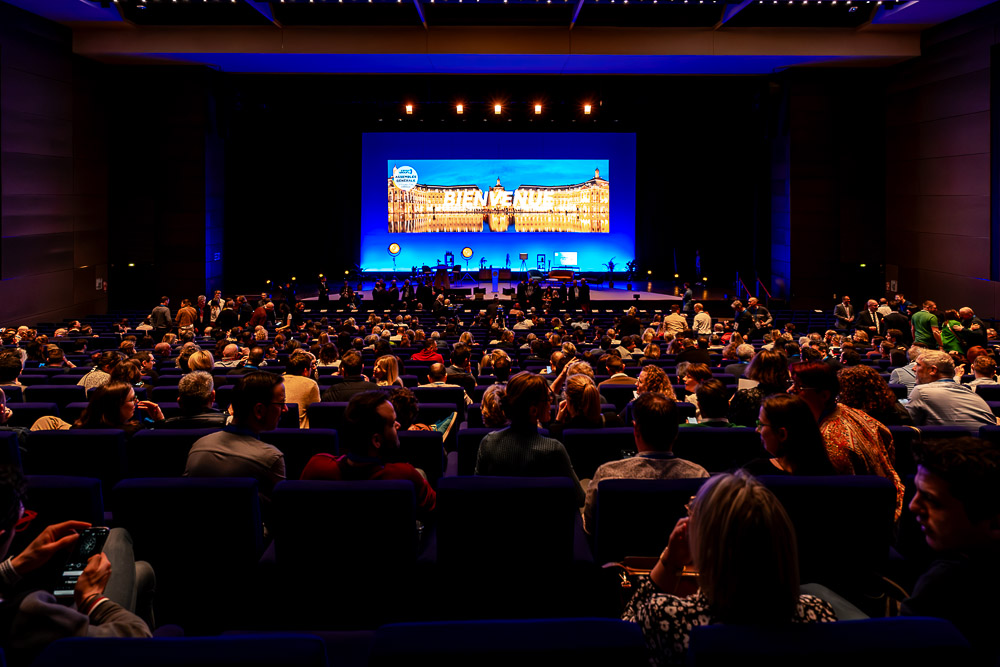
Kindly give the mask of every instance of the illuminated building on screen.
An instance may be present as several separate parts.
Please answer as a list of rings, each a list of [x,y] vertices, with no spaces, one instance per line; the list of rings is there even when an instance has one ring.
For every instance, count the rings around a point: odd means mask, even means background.
[[[393,177],[388,179],[388,232],[393,233],[473,232],[555,232],[609,233],[609,182],[600,177],[599,170],[595,169],[594,177],[582,183],[555,186],[523,185],[513,191],[506,191],[499,180],[484,193],[475,185],[444,186],[416,184],[409,191],[398,188]]]

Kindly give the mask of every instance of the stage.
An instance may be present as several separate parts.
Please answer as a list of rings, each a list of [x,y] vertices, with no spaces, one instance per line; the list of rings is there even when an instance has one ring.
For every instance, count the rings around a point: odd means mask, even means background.
[[[627,283],[616,281],[613,288],[605,284],[591,285],[591,306],[596,311],[622,311],[636,305],[641,311],[652,312],[669,309],[670,304],[682,302],[682,289],[670,281],[632,283],[633,290],[627,290]],[[463,311],[470,312],[479,304],[482,309],[496,296],[509,307],[512,303],[517,281],[509,283],[503,282],[498,284],[500,292],[493,292],[491,284],[466,280],[452,285],[446,292],[453,304],[461,303]],[[694,291],[694,301],[703,303],[708,311],[728,317],[732,314],[728,307],[730,297],[721,289],[709,289],[703,286],[697,286]],[[362,310],[370,305],[374,282],[365,281],[361,293],[363,297]],[[331,311],[336,311],[340,285],[330,284]],[[302,297],[310,311],[314,308],[317,297],[313,294]],[[485,289],[481,300],[474,298],[473,292],[474,288]],[[543,288],[557,283],[545,282]],[[402,285],[402,279],[397,279],[397,287]]]

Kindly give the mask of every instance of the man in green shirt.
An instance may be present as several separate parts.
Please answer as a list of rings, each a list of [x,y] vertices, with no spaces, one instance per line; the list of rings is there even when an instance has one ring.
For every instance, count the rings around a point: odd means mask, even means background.
[[[928,300],[923,303],[923,308],[912,316],[911,321],[911,326],[915,342],[923,343],[930,349],[940,349],[941,345],[941,331],[939,325],[938,319],[935,314],[936,308],[935,302]]]

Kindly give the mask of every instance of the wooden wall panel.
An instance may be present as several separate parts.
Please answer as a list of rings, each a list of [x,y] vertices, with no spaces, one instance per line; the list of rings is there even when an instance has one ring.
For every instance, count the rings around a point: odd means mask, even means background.
[[[29,323],[106,312],[106,292],[96,290],[96,279],[107,277],[107,162],[102,145],[106,120],[100,87],[101,65],[84,62],[72,54],[70,30],[0,2],[0,196],[0,325]],[[82,270],[87,280],[75,275]]]

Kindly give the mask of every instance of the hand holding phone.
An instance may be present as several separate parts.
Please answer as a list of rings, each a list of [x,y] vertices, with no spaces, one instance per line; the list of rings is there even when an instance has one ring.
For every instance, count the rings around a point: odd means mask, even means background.
[[[83,579],[83,589],[90,590],[101,584],[98,593],[103,592],[103,587],[107,582],[107,577],[103,575],[106,568],[106,575],[110,577],[110,562],[106,567],[102,564],[107,560],[101,553],[110,531],[105,527],[92,527],[81,532],[67,560],[54,594],[57,598],[64,599],[77,596],[78,580]],[[95,562],[94,557],[100,557]],[[87,577],[81,577],[86,573]],[[77,600],[82,601],[85,597]]]

